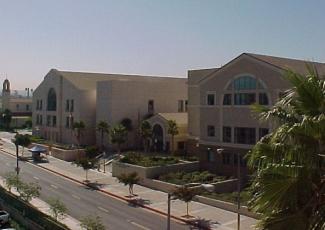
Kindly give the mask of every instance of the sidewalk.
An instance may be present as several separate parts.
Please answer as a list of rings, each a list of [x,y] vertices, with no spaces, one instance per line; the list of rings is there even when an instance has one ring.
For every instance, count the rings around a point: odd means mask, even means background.
[[[211,229],[229,230],[237,228],[237,214],[207,205],[196,202],[190,202],[190,214],[194,216],[209,222]],[[106,173],[100,172],[96,170],[89,170],[88,175],[88,180],[93,183],[99,186],[101,190],[108,192],[123,198],[128,194],[128,187],[121,184],[112,176],[107,166]],[[154,190],[138,185],[134,186],[134,193],[138,195],[138,200],[140,197],[145,206],[162,212],[167,213],[167,194],[163,192]],[[63,161],[53,157],[49,156],[49,163],[42,163],[38,165],[44,168],[53,171],[80,182],[85,181],[85,171],[81,168],[71,164],[71,163]],[[171,211],[172,215],[181,218],[186,212],[186,203],[178,200],[172,200]],[[256,223],[255,219],[241,215],[241,229],[246,230],[253,229],[252,225]],[[14,146],[10,143],[4,143],[3,148],[13,154],[15,154]]]

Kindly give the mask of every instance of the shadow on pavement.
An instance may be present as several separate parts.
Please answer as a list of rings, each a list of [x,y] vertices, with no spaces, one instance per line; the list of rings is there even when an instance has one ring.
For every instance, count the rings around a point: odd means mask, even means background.
[[[194,225],[189,228],[195,230],[201,229],[203,230],[204,229],[211,229],[212,226],[220,225],[220,223],[216,221],[213,221],[202,218],[195,218],[197,219],[190,220],[187,222],[192,224],[190,225]]]

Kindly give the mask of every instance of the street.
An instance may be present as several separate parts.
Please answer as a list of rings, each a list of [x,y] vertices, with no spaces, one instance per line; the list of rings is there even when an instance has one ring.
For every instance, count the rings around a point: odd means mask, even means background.
[[[58,197],[67,207],[71,216],[77,219],[90,215],[97,215],[101,217],[106,229],[128,229],[132,230],[147,229],[166,229],[166,218],[137,207],[133,207],[121,201],[96,191],[94,191],[89,188],[53,174],[29,163],[19,161],[21,170],[20,175],[23,180],[27,182],[37,182],[42,187],[40,199],[45,201],[51,197]],[[15,158],[0,151],[0,161],[2,166],[0,168],[0,175],[2,176],[6,173],[14,170],[15,166]],[[183,224],[172,221],[172,225],[171,229],[190,229],[190,227]]]

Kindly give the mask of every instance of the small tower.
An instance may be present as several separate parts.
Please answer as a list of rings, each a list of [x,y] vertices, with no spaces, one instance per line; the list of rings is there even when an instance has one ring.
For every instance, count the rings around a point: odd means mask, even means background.
[[[2,110],[9,109],[10,107],[10,95],[11,97],[10,83],[8,79],[7,79],[3,82],[2,99]]]

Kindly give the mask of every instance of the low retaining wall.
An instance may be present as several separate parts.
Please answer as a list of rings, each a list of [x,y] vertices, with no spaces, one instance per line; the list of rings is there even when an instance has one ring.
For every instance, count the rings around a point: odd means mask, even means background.
[[[199,169],[199,162],[181,162],[176,164],[164,166],[149,167],[145,167],[129,164],[116,161],[113,161],[112,166],[112,175],[115,177],[120,175],[123,173],[128,173],[137,172],[138,175],[142,180],[147,179],[151,179],[156,178],[160,175],[167,174],[167,173],[183,171],[186,172],[198,171]]]
[[[71,150],[61,149],[56,147],[52,147],[50,155],[56,158],[66,161],[70,162],[74,161],[79,158],[85,156],[85,152],[84,149],[75,149]],[[41,144],[33,143],[32,146],[38,145],[43,147],[47,149],[47,151],[49,151],[49,147],[50,146]]]

